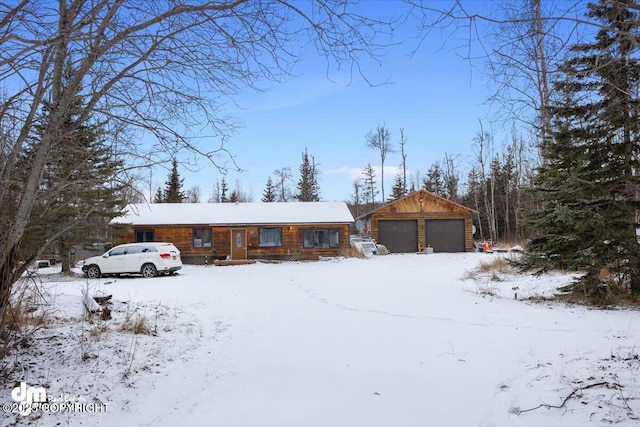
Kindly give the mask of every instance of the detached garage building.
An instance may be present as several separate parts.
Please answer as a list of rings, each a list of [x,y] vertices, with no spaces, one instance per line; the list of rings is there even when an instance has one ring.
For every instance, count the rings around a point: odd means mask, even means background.
[[[458,204],[429,192],[421,190],[389,203],[358,218],[360,228],[379,243],[384,245],[393,253],[404,253],[420,251],[427,246],[431,246],[435,252],[464,252],[473,250],[473,216],[477,211]]]

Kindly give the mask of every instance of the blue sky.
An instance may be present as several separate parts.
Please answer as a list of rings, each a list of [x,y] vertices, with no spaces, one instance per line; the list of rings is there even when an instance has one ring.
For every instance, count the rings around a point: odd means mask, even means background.
[[[356,74],[351,81],[348,73],[332,72],[333,82],[327,78],[325,65],[322,59],[308,57],[294,70],[297,75],[280,84],[268,83],[266,92],[243,91],[236,100],[242,109],[230,104],[226,112],[236,118],[242,125],[237,134],[230,138],[226,146],[243,172],[228,172],[225,178],[232,189],[238,179],[244,191],[252,194],[255,201],[260,201],[267,180],[274,170],[286,166],[291,168],[294,180],[292,190],[297,182],[301,153],[306,147],[320,165],[320,187],[322,201],[347,201],[353,189],[353,182],[367,163],[380,167],[379,153],[365,146],[365,135],[383,123],[391,132],[392,140],[397,148],[400,128],[405,129],[408,170],[424,173],[434,161],[441,161],[447,153],[460,156],[458,162],[462,175],[470,166],[473,139],[479,128],[478,119],[487,120],[488,107],[483,105],[488,94],[484,76],[472,67],[482,63],[471,64],[463,58],[466,33],[459,33],[446,42],[436,31],[423,43],[415,55],[409,55],[416,46],[417,27],[410,21],[395,35],[400,44],[389,49],[381,64],[363,62],[364,73],[374,82],[389,82],[372,88]],[[223,176],[218,170],[201,159],[193,172],[181,168],[185,189],[198,184],[204,201],[211,195],[215,181]],[[389,154],[385,164],[385,194],[389,194],[395,171],[401,163],[400,152]],[[369,2],[382,12],[393,13],[399,2]],[[154,172],[154,186],[161,186],[166,178],[166,170]],[[216,145],[218,141],[202,143]]]

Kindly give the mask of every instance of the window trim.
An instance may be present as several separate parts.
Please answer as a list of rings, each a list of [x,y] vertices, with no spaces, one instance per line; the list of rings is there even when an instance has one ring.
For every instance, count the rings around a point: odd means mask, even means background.
[[[333,249],[340,248],[340,228],[309,228],[307,229],[303,229],[303,249]],[[317,245],[316,243],[318,239],[316,238],[316,234],[321,232],[326,233],[328,241],[327,246],[321,245]],[[308,240],[307,237],[307,233],[313,233],[312,236],[313,245],[311,246],[307,245]],[[332,244],[332,234],[336,237],[335,244]]]
[[[155,229],[135,229],[135,243],[146,243],[155,242]],[[142,233],[143,238],[141,239],[143,240],[138,240],[138,233]],[[151,240],[147,240],[146,238],[148,233],[151,233]]]
[[[283,238],[282,227],[259,227],[258,230],[258,246],[261,247],[269,248],[278,247],[282,247],[283,245]],[[264,230],[279,230],[279,243],[277,244],[267,244],[263,242],[263,236],[262,231]]]
[[[213,248],[213,232],[211,228],[192,228],[192,248],[197,249],[209,249]],[[201,232],[204,234],[200,240],[200,245],[196,245],[196,232]],[[207,233],[209,238],[208,243],[204,238]]]

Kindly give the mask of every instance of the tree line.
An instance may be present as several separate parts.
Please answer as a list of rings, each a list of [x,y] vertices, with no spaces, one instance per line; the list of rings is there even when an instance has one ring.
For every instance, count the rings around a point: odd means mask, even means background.
[[[272,176],[268,177],[261,199],[262,202],[286,202],[295,200],[301,202],[320,202],[320,194],[319,177],[321,172],[314,156],[309,153],[307,147],[301,154],[301,162],[299,166],[299,177],[294,191],[290,188],[293,181],[290,167],[285,167],[275,170]],[[202,203],[199,186],[195,186],[183,191],[184,179],[180,177],[177,160],[174,159],[167,180],[162,188],[157,188],[153,199],[153,203]],[[236,180],[234,189],[230,189],[224,175],[221,180],[217,180],[214,186],[213,193],[208,200],[209,203],[221,203],[254,202],[253,194],[243,190],[240,180]]]

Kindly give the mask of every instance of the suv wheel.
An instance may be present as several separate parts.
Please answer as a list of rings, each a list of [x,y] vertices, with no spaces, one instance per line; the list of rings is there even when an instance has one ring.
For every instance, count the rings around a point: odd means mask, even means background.
[[[88,278],[93,279],[97,279],[101,277],[101,273],[99,267],[95,265],[91,265],[88,269],[86,274]]]
[[[143,276],[143,277],[148,278],[154,277],[157,275],[157,271],[156,267],[152,264],[144,264],[142,267],[141,272]]]

